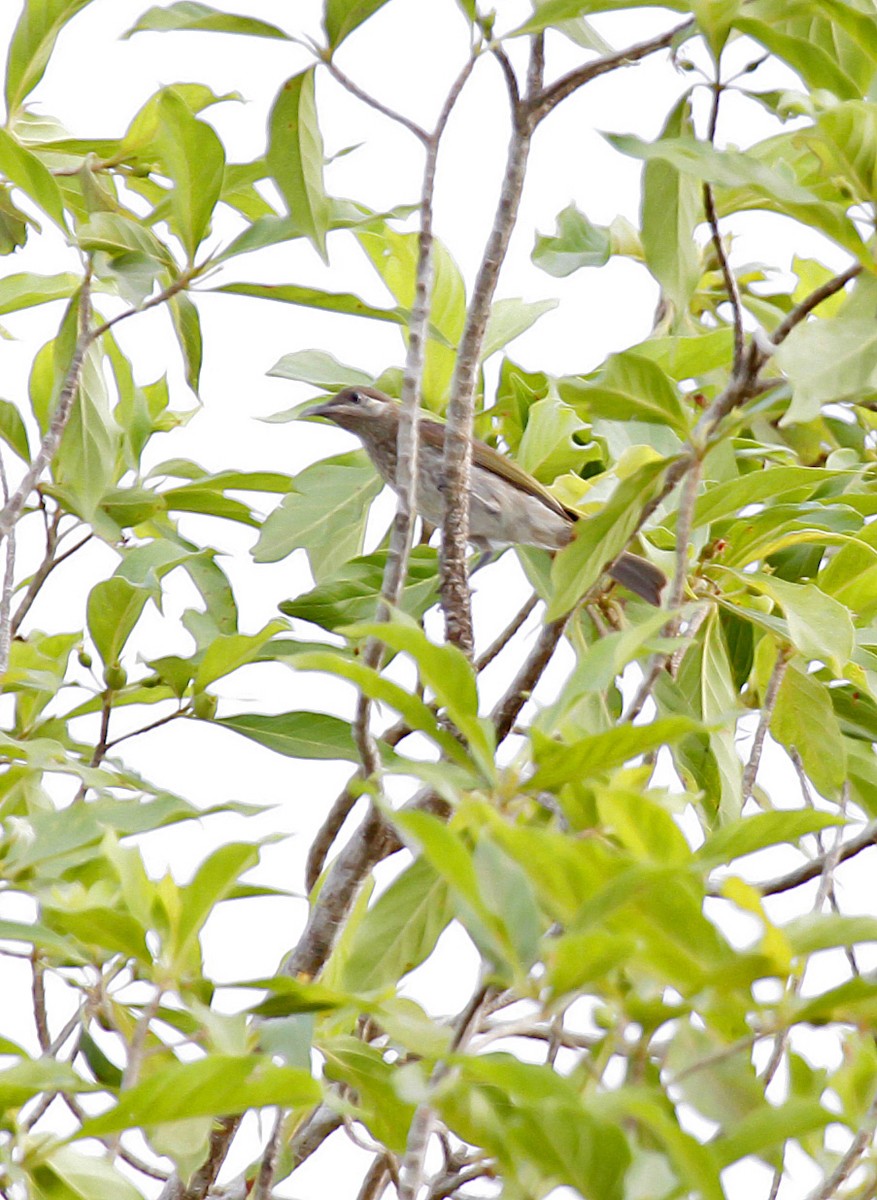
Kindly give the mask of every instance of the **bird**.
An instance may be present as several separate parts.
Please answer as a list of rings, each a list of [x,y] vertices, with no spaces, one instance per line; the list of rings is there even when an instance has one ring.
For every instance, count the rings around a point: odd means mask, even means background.
[[[480,440],[473,438],[468,540],[479,551],[490,554],[514,544],[559,551],[572,540],[580,514],[562,504],[551,492],[512,460]],[[371,386],[348,387],[301,414],[307,417],[323,417],[358,437],[384,481],[396,491],[397,440],[401,408],[400,403]],[[429,414],[422,412],[418,423],[419,445],[415,509],[431,525],[441,526],[445,508],[443,476],[444,423]],[[647,602],[659,607],[666,577],[658,567],[640,556],[625,552],[612,563],[608,574]]]

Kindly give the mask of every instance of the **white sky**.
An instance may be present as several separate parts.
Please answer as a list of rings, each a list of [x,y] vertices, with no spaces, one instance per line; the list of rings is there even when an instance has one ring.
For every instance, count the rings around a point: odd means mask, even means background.
[[[556,215],[572,200],[599,224],[621,213],[637,224],[639,164],[612,151],[596,129],[656,136],[676,96],[690,82],[660,54],[635,68],[604,77],[557,109],[536,135],[521,213],[498,296],[558,297],[562,305],[516,342],[509,353],[526,367],[560,373],[586,370],[648,334],[658,291],[643,268],[625,259],[557,281],[528,261],[536,231],[552,232]],[[299,470],[312,460],[349,448],[348,437],[335,429],[305,424],[267,425],[257,420],[306,398],[309,390],[265,375],[283,353],[317,347],[374,374],[404,358],[395,326],[235,297],[199,298],[205,336],[204,407],[187,428],[154,440],[148,461],[190,456],[210,469]],[[126,42],[117,39],[148,6],[145,0],[95,0],[63,31],[47,75],[31,98],[35,110],[59,117],[75,136],[121,135],[134,112],[160,85],[200,80],[219,92],[240,91],[245,103],[226,102],[201,114],[221,132],[230,160],[253,159],[263,148],[267,112],[281,83],[310,63],[305,50],[286,43],[195,34],[142,34]],[[258,880],[300,892],[306,847],[348,773],[347,765],[302,763],[282,758],[223,731],[186,721],[127,743],[125,758],[133,767],[201,804],[236,798],[278,805],[257,827],[298,836],[265,849]],[[348,39],[338,56],[339,66],[383,101],[429,126],[467,53],[467,28],[453,0],[394,0]],[[439,164],[436,225],[470,283],[491,221],[508,134],[507,100],[495,63],[481,63],[452,119]],[[317,101],[328,155],[361,141],[366,145],[327,168],[328,190],[383,208],[418,198],[422,151],[410,135],[382,119],[321,75]],[[302,901],[264,900],[221,906],[205,937],[206,969],[220,981],[272,973],[304,918]],[[328,268],[305,242],[288,243],[233,262],[220,279],[312,284],[384,304],[389,298],[350,234],[332,234]],[[193,538],[222,547],[241,607],[241,630],[251,633],[275,615],[277,603],[309,586],[302,553],[280,564],[254,566],[248,555],[254,532],[207,518],[188,517],[183,524]],[[350,694],[339,685],[267,666],[252,666],[223,682],[220,712],[320,708],[351,712]],[[55,575],[31,615],[32,625],[64,630],[82,627],[87,589],[117,561],[111,549],[96,544]],[[158,311],[125,323],[117,333],[142,383],[168,372],[174,408],[190,406],[167,316]],[[820,239],[773,217],[743,217],[736,222],[736,261],[763,259],[784,268],[796,254],[820,254],[833,264],[843,260]],[[182,880],[218,841],[253,836],[240,819],[213,819],[202,829],[186,826],[145,839],[147,862],[156,873],[169,865]],[[62,306],[54,304],[1,319],[17,340],[2,343],[4,396],[26,409],[26,376],[35,349],[54,334]],[[521,604],[520,577],[510,555],[477,579],[476,622],[483,645]],[[141,654],[192,652],[178,615],[195,599],[191,589],[177,582],[161,619],[150,607],[136,638]],[[217,0],[216,6],[269,20],[293,32],[318,33],[320,5],[313,0]],[[420,993],[432,1010],[451,1011],[469,996],[474,954],[460,937],[451,947],[458,968],[422,980]],[[0,272],[76,270],[76,258],[48,228],[25,252],[0,261]],[[594,22],[616,47],[640,40],[669,24],[666,12],[646,10]],[[729,96],[723,125],[744,145],[773,131],[763,110]],[[555,35],[547,42],[549,78],[580,62],[582,52]],[[320,1159],[297,1175],[293,1194],[306,1200],[327,1195]],[[361,1156],[334,1157],[334,1194],[350,1194]],[[780,804],[798,804],[795,785],[774,754],[772,772]],[[510,29],[529,13],[525,0],[499,0],[499,26]],[[0,45],[6,46],[21,5],[0,6]],[[23,573],[42,549],[21,537],[19,567]],[[214,229],[214,242],[224,241],[238,229],[231,217]],[[796,857],[780,850],[767,874],[785,869]],[[792,77],[778,72],[763,86],[794,85]],[[738,48],[730,56],[738,66],[754,56]],[[494,695],[502,685],[501,667],[489,686]]]

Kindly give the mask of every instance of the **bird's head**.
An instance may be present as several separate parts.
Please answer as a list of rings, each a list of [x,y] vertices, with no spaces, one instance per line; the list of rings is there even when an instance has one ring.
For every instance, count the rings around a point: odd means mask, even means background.
[[[395,436],[399,421],[399,404],[375,388],[364,386],[348,387],[324,402],[305,411],[304,416],[320,416],[332,421],[343,429],[353,433],[366,441],[391,435]]]

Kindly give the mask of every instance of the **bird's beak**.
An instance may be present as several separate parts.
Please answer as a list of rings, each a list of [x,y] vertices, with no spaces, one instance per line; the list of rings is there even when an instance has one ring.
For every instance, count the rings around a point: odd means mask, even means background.
[[[333,398],[304,410],[298,415],[302,418],[315,417],[327,417],[330,413]]]

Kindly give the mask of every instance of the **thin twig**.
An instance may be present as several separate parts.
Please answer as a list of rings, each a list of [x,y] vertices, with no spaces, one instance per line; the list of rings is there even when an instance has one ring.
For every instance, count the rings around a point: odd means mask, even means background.
[[[534,125],[530,109],[541,88],[543,67],[543,42],[540,36],[531,38],[527,98],[513,107],[513,126],[499,200],[492,227],[474,285],[458,350],[452,379],[444,442],[443,473],[445,505],[441,549],[441,602],[444,613],[446,639],[472,658],[474,644],[467,558],[469,531],[469,499],[471,492],[471,441],[478,371],[492,301],[518,212]]]
[[[502,742],[511,731],[519,714],[545,670],[560,640],[568,618],[564,616],[542,628],[535,646],[510,685],[491,713],[491,719],[496,730],[497,743]]]
[[[104,755],[122,742],[154,730],[187,715],[188,706],[183,705],[176,711],[157,719],[146,725],[107,741],[104,747]]]
[[[404,127],[426,146],[430,142],[430,134],[418,124],[403,114],[398,112],[387,106],[362,89],[339,68],[331,58],[323,58],[323,62],[331,74],[342,87],[358,99],[381,114]]]
[[[539,595],[534,592],[507,626],[481,655],[476,658],[474,665],[476,673],[483,671],[505,648],[521,628],[533,611],[539,602]]]
[[[415,1200],[423,1183],[426,1154],[435,1119],[434,1109],[427,1101],[419,1105],[411,1121],[405,1153],[401,1166],[399,1184],[397,1188],[398,1200]],[[452,1054],[459,1051],[472,1035],[486,999],[493,990],[489,984],[480,984],[458,1018],[450,1049]],[[430,1078],[430,1086],[435,1087],[449,1071],[448,1064],[441,1061],[435,1065]]]
[[[11,605],[14,582],[16,547],[15,527],[13,525],[6,537],[5,565],[2,592],[0,596],[0,677],[8,670],[12,636]],[[0,481],[4,505],[9,502],[9,491],[4,459],[0,453]]]
[[[38,1041],[41,1050],[45,1055],[49,1052],[51,1044],[51,1038],[48,1026],[44,979],[45,967],[39,950],[34,950],[31,956],[32,968],[32,1000],[34,1017]]]
[[[770,896],[784,893],[803,885],[821,876],[826,856],[822,855],[783,875],[756,886],[763,896]],[[842,844],[837,852],[837,865],[844,863],[870,847],[877,845],[877,821],[870,823],[858,834]]]
[[[722,236],[712,186],[708,181],[703,186],[704,209],[710,229],[714,248],[719,262],[725,288],[733,313],[734,348],[732,374],[738,372],[743,360],[744,346],[743,307],[738,282],[731,268]],[[714,144],[718,120],[719,106],[723,88],[718,77],[712,86],[712,100],[707,137],[710,144]]]
[[[192,278],[203,268],[195,267],[184,273],[170,285],[146,301],[130,308],[94,328],[89,328],[92,313],[91,298],[92,266],[89,260],[80,290],[79,309],[79,334],[49,427],[32,462],[16,491],[0,512],[0,538],[5,537],[16,522],[28,498],[56,453],[70,416],[77,392],[86,356],[90,348],[101,336],[120,323],[166,302],[188,286]]]
[[[385,1190],[390,1177],[385,1154],[381,1153],[376,1155],[364,1178],[357,1196],[357,1200],[378,1200]]]
[[[778,346],[784,341],[795,327],[800,323],[820,304],[840,291],[863,271],[863,264],[857,263],[829,280],[811,293],[792,310],[775,330],[771,338],[773,345]]]
[[[47,542],[44,558],[31,580],[13,617],[11,625],[13,636],[17,633],[21,624],[34,602],[44,582],[54,569],[79,550],[95,536],[91,532],[62,554],[55,557],[55,550],[58,544],[57,527],[62,515],[61,510],[57,510],[52,523],[47,530]]]
[[[840,1188],[853,1172],[870,1144],[877,1129],[877,1096],[874,1097],[864,1118],[849,1147],[830,1176],[808,1196],[806,1200],[833,1200]]]
[[[744,804],[752,794],[763,751],[763,747],[777,701],[780,688],[788,666],[788,652],[779,648],[776,661],[770,677],[763,701],[750,755],[744,769],[742,783],[742,799]]]
[[[532,110],[535,121],[539,122],[566,97],[593,79],[619,68],[637,63],[654,52],[665,49],[695,30],[695,23],[689,20],[667,32],[646,41],[597,59],[575,69],[544,89],[538,97]]]

